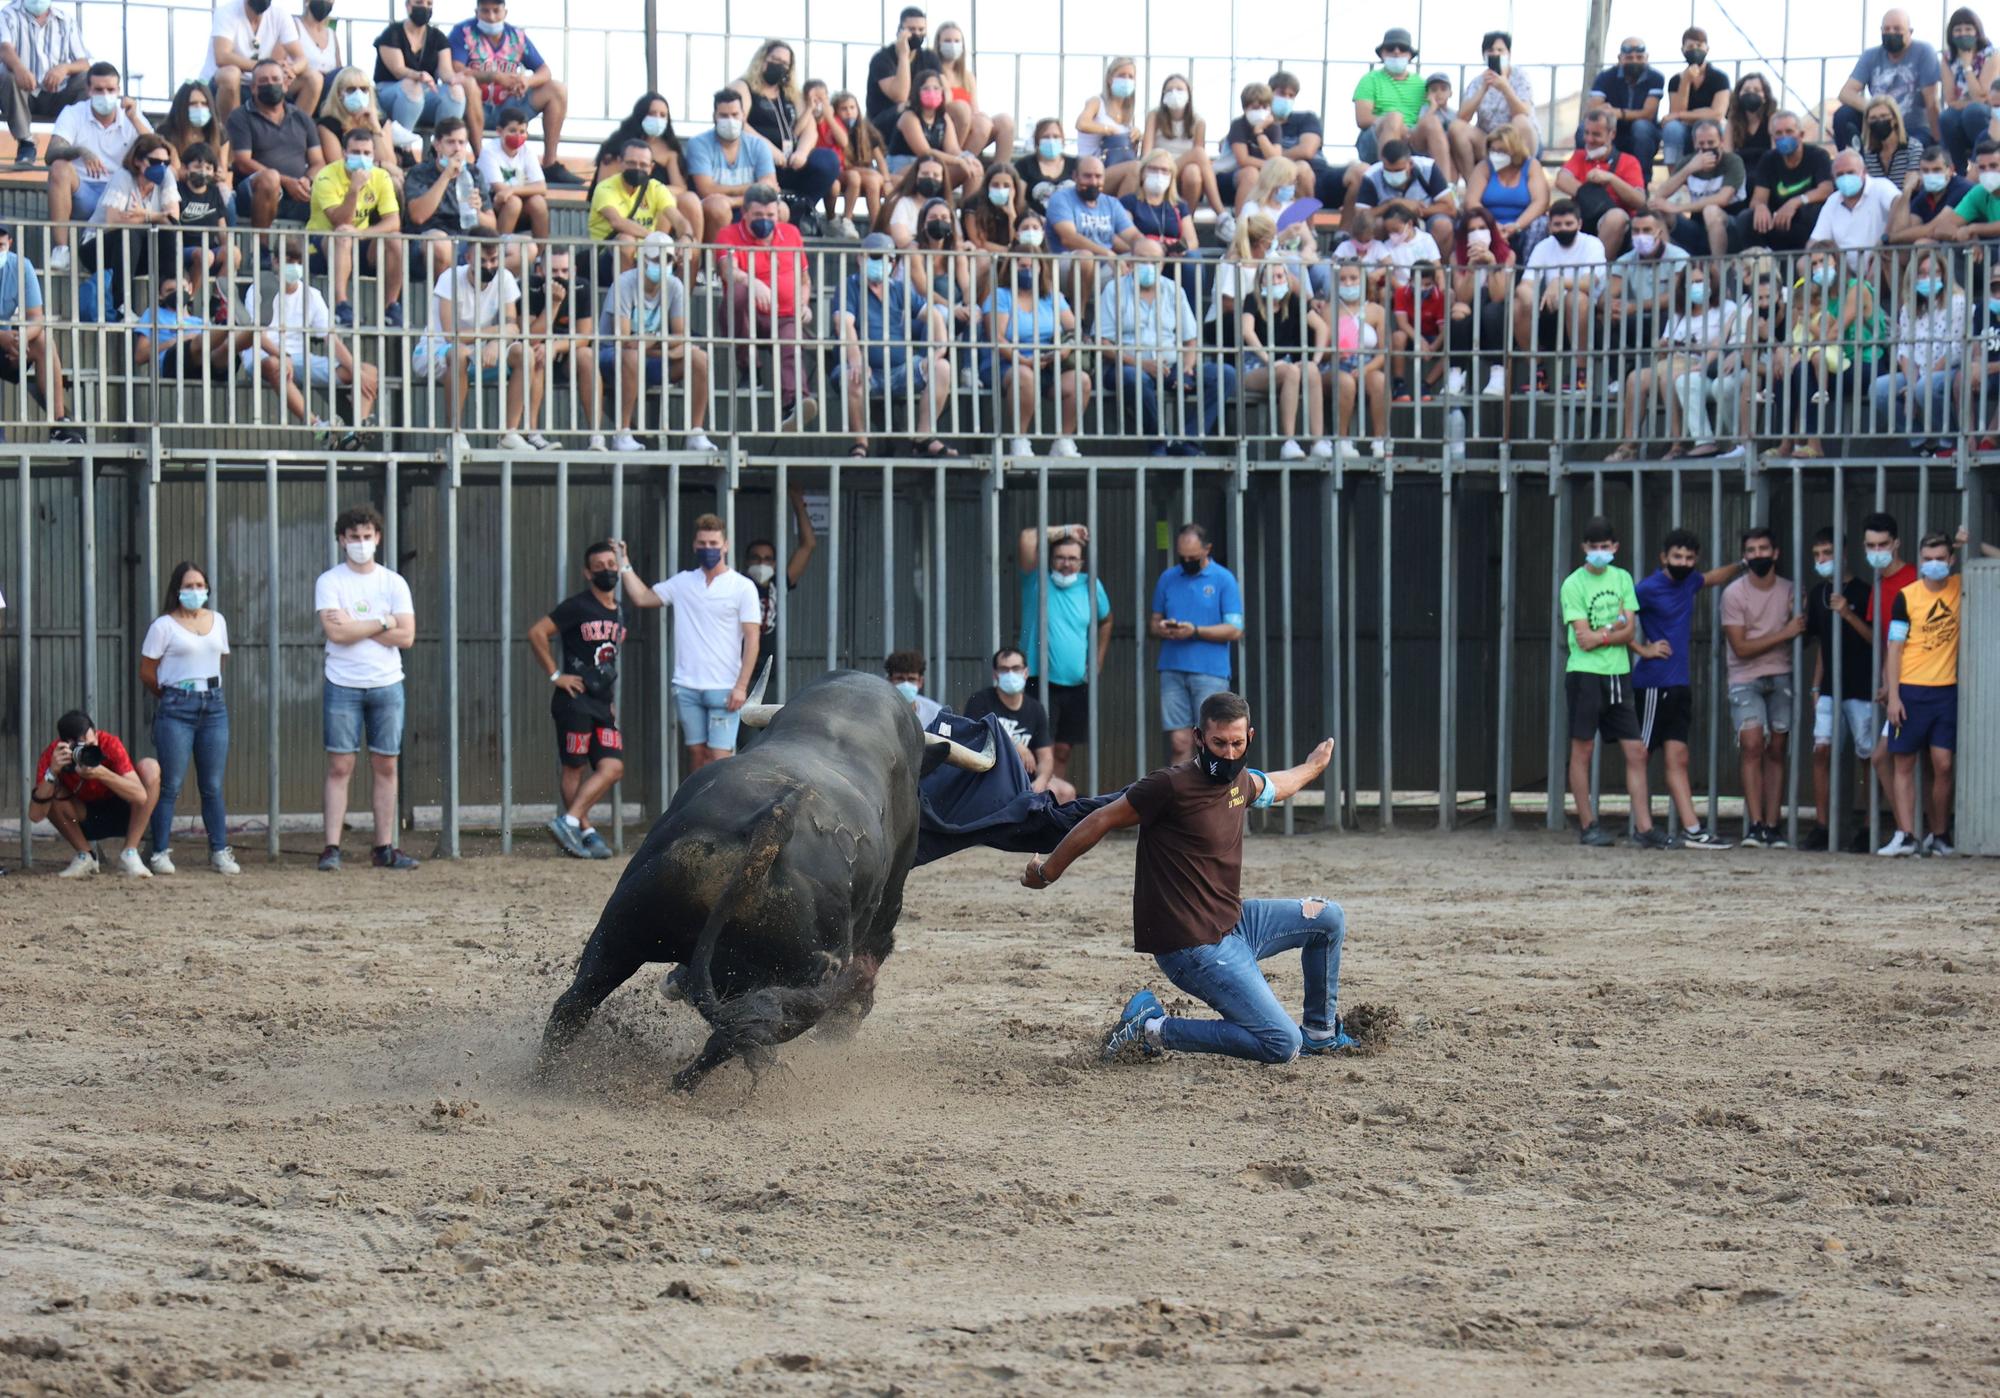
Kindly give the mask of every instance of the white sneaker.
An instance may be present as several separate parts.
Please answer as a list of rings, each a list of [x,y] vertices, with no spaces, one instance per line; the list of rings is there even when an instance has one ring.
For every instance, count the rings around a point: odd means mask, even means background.
[[[1746,454],[1743,445],[1739,442],[1718,453],[1712,459],[1716,461],[1723,461],[1740,459]]]
[[[57,247],[50,253],[48,260],[48,271],[53,274],[68,271],[71,266],[71,250],[65,243]]]
[[[1466,371],[1460,368],[1454,367],[1449,369],[1447,379],[1447,395],[1458,396],[1464,394],[1468,379]]]
[[[1289,439],[1280,447],[1279,456],[1281,460],[1300,460],[1305,459],[1306,454],[1295,439]]]
[[[122,876],[150,878],[154,875],[136,850],[128,847],[121,852],[117,862],[117,872]]]
[[[1215,227],[1218,240],[1225,245],[1232,243],[1236,232],[1236,219],[1233,211],[1225,210],[1217,217]]]
[[[637,438],[629,433],[620,433],[613,437],[611,443],[611,449],[617,452],[626,453],[643,451],[643,447]]]
[[[1316,459],[1331,459],[1335,453],[1332,440],[1324,437],[1315,441],[1309,451],[1309,455]]]
[[[841,216],[836,221],[836,228],[840,237],[852,241],[859,241],[860,235],[851,217]]]
[[[1919,847],[1919,854],[1927,857],[1931,856],[1950,857],[1955,856],[1955,849],[1940,836],[1932,832],[1924,837]]]
[[[1482,393],[1488,397],[1502,397],[1506,396],[1506,390],[1503,369],[1497,365],[1490,367],[1488,378]]]
[[[549,439],[537,432],[532,432],[524,435],[528,446],[537,451],[546,451],[551,450],[553,445]]]
[[[75,854],[70,862],[57,876],[64,878],[72,878],[95,875],[100,871],[96,856],[87,850]]]
[[[241,874],[240,866],[236,860],[230,847],[225,847],[211,853],[209,861],[212,869],[219,874],[232,876]]]
[[[1350,439],[1343,438],[1336,445],[1335,451],[1338,458],[1342,460],[1354,460],[1359,458],[1360,454],[1356,444]]]
[[[455,455],[461,456],[470,451],[470,444],[469,439],[463,431],[456,431],[452,434],[451,441],[452,450]]]
[[[1051,446],[1051,454],[1056,457],[1075,458],[1081,456],[1077,445],[1073,439],[1067,436],[1061,436],[1054,439]]]
[[[1918,853],[1918,842],[1905,832],[1898,830],[1889,842],[1876,851],[1877,856],[1889,857],[1910,856]]]
[[[1389,446],[1386,440],[1377,438],[1370,441],[1369,448],[1371,456],[1376,459],[1385,459],[1389,454]]]
[[[509,431],[501,435],[497,440],[496,447],[503,451],[524,451],[529,449],[529,443],[520,433]]]
[[[1018,436],[1011,441],[1009,454],[1016,457],[1031,457],[1035,455],[1030,440],[1024,436]]]
[[[148,859],[147,864],[152,873],[158,875],[176,875],[177,870],[168,851],[163,850],[155,853]]]
[[[688,452],[715,453],[719,450],[713,442],[702,433],[697,431],[690,434],[686,437],[684,445]]]
[[[959,380],[960,390],[967,394],[976,396],[981,392],[981,388],[976,367],[969,363],[962,366],[959,372]]]
[[[595,452],[604,452],[608,450],[607,438],[601,433],[592,433],[588,440],[588,450]]]

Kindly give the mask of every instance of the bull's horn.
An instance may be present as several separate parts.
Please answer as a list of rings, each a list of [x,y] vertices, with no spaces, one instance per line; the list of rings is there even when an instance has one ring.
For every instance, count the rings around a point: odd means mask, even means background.
[[[996,760],[992,753],[981,753],[940,734],[927,732],[923,735],[927,745],[943,745],[946,750],[946,760],[950,765],[976,772],[991,771]]]
[[[739,719],[743,725],[755,728],[767,727],[783,706],[782,704],[746,704],[739,712]]]

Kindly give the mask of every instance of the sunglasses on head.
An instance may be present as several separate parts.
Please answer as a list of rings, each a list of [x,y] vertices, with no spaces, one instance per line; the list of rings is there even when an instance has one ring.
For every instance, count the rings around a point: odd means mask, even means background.
[[[1622,47],[1619,51],[1621,55],[1644,55],[1647,51],[1644,46],[1636,46],[1634,47]]]

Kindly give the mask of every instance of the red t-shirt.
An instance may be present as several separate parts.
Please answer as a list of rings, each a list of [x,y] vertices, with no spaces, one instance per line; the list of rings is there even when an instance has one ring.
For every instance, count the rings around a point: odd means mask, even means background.
[[[114,794],[104,783],[94,778],[87,780],[77,776],[72,766],[55,775],[54,780],[80,801],[88,803],[104,800]],[[135,770],[126,748],[116,736],[99,730],[96,741],[103,754],[102,768],[118,775],[131,775]],[[49,767],[57,742],[51,742],[44,750],[37,765],[36,785],[49,778]]]
[[[1615,151],[1611,159],[1603,162],[1592,162],[1583,148],[1577,148],[1561,167],[1582,184],[1588,183],[1587,175],[1594,168],[1606,169],[1615,177],[1643,194],[1646,187],[1641,166],[1635,157],[1627,153]]]
[[[1435,278],[1429,278],[1423,300],[1419,333],[1425,337],[1435,336],[1443,323],[1446,307],[1445,297]],[[1404,285],[1395,288],[1392,298],[1392,309],[1407,320],[1411,315],[1412,286]]]
[[[789,317],[795,315],[796,283],[804,264],[802,236],[793,224],[779,221],[768,243],[760,243],[752,237],[745,222],[739,221],[726,226],[717,236],[716,241],[721,247],[738,249],[728,254],[740,270],[775,287],[778,316]]]
[[[1919,579],[1918,571],[1913,564],[1906,562],[1900,569],[1882,575],[1879,593],[1883,603],[1883,616],[1879,618],[1875,615],[1875,591],[1871,589],[1865,620],[1876,622],[1877,638],[1881,645],[1882,652],[1886,655],[1886,624],[1895,599],[1908,587],[1914,585]]]

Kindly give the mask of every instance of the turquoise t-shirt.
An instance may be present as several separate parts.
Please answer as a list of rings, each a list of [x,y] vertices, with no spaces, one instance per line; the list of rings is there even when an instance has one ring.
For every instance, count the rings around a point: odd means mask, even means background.
[[[1102,583],[1081,572],[1077,582],[1067,587],[1051,586],[1048,599],[1049,625],[1049,679],[1052,684],[1074,686],[1088,681],[1089,630],[1092,620],[1091,592],[1096,593],[1095,621],[1111,616],[1111,602]],[[1032,674],[1037,672],[1039,633],[1039,573],[1025,572],[1021,576],[1022,617],[1019,644]]]

